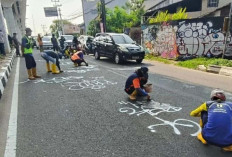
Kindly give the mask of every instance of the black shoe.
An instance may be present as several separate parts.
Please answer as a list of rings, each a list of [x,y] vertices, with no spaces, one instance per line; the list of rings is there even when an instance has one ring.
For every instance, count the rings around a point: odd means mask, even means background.
[[[86,66],[88,66],[88,63],[86,63]]]

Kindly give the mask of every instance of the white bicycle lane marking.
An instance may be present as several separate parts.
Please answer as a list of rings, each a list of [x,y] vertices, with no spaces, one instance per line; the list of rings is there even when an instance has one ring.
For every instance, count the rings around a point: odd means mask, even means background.
[[[156,132],[156,128],[160,126],[171,126],[173,129],[175,134],[180,135],[181,135],[181,131],[176,127],[179,126],[191,128],[196,128],[197,131],[194,132],[189,135],[193,136],[197,136],[201,131],[201,128],[199,124],[193,121],[186,119],[177,119],[173,121],[164,120],[164,119],[158,117],[159,114],[164,113],[172,113],[181,111],[183,109],[180,107],[176,107],[172,106],[169,104],[156,102],[152,100],[149,104],[150,105],[142,105],[147,103],[143,102],[137,102],[135,105],[135,103],[120,101],[122,102],[117,102],[121,105],[127,105],[127,106],[119,109],[119,112],[124,113],[126,113],[131,116],[131,115],[135,115],[139,116],[143,114],[148,114],[158,120],[162,122],[161,123],[155,124],[148,126],[148,130],[149,128],[151,132]],[[128,106],[129,104],[129,107],[126,107]]]

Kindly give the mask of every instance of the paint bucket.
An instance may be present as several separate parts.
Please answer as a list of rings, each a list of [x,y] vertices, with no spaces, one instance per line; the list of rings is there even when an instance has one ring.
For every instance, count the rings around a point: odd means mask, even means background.
[[[145,87],[144,88],[147,93],[151,93],[152,91],[152,84],[147,84],[143,86]]]

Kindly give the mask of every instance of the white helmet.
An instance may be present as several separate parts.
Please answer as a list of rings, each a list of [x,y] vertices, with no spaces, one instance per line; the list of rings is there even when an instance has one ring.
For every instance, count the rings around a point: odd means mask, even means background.
[[[226,99],[225,92],[222,90],[218,89],[214,89],[211,93],[210,98],[211,96],[211,100],[215,100],[220,99],[222,101],[226,101]]]

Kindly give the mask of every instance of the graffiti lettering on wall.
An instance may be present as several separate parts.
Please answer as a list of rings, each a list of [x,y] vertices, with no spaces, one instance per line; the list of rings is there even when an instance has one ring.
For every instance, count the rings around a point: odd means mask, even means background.
[[[177,31],[177,39],[178,51],[180,55],[191,55],[202,56],[206,55],[211,56],[218,56],[222,54],[223,53],[225,36],[224,35],[221,31],[221,29],[217,30],[213,28],[213,23],[208,21],[205,25],[203,22],[196,23],[192,23],[180,22],[179,27]]]
[[[174,113],[179,111],[183,109],[180,107],[175,107],[165,103],[160,103],[152,100],[148,105],[144,105],[142,105],[147,103],[145,102],[135,102],[139,104],[137,104],[129,102],[123,102],[125,101],[117,102],[121,105],[125,105],[126,106],[121,108],[120,107],[119,112],[123,113],[127,113],[129,115],[135,115],[139,116],[145,114],[147,114],[151,116],[160,122],[160,123],[155,124],[148,126],[148,130],[149,128],[151,132],[156,132],[156,129],[160,126],[170,126],[173,130],[175,134],[180,135],[181,135],[180,128],[183,127],[191,128],[191,132],[192,130],[191,136],[196,136],[201,132],[201,128],[198,123],[195,122],[187,119],[177,119],[173,121],[171,121],[165,120],[157,116],[162,113]]]
[[[168,23],[152,25],[147,27],[143,30],[144,40],[144,44],[148,51],[155,54],[159,55],[165,58],[175,58],[181,55],[207,56],[219,56],[223,54],[224,47],[225,43],[225,36],[222,32],[223,22],[223,18],[219,17],[204,19],[194,19],[182,21],[172,21]],[[232,52],[227,51],[226,56],[232,56]],[[232,44],[228,44],[227,50],[232,49]],[[229,37],[228,41],[231,42],[231,37]]]

